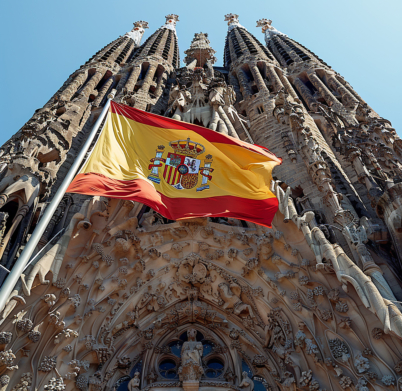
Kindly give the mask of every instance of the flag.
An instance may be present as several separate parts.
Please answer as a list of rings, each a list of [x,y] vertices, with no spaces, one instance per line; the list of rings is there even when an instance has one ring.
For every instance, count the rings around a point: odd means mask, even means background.
[[[69,186],[67,192],[131,200],[141,202],[167,218],[174,220],[188,218],[212,216],[228,217],[248,221],[269,227],[278,207],[278,201],[270,189],[273,168],[281,163],[280,159],[262,147],[250,144],[203,127],[163,117],[117,103],[111,102],[104,128],[90,156],[79,173]]]

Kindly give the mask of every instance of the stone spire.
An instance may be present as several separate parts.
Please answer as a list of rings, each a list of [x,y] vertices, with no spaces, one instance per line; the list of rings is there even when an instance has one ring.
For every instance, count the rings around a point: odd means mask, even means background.
[[[257,21],[257,26],[255,27],[261,27],[263,32],[265,36],[265,40],[268,44],[268,42],[274,35],[288,36],[284,34],[272,26],[272,20],[266,19],[264,18]]]
[[[179,19],[178,15],[172,14],[166,15],[166,22],[151,35],[147,39],[129,60],[127,69],[124,69],[121,76],[116,100],[135,107],[144,110],[150,105],[154,105],[161,95],[167,81],[169,74],[180,64],[178,41],[176,33],[175,26]],[[139,32],[145,27],[141,24]]]
[[[239,27],[244,29],[244,28],[239,22],[239,15],[230,13],[225,15],[225,21],[228,21],[228,31],[230,31],[234,28]]]
[[[200,32],[195,34],[189,49],[185,51],[186,56],[183,61],[188,65],[195,60],[197,61],[196,67],[203,67],[205,63],[209,60],[212,64],[216,62],[217,58],[213,55],[217,52],[210,47],[210,42],[208,39],[208,34]]]
[[[302,45],[276,29],[271,25],[272,21],[264,18],[257,21],[257,27],[261,27],[265,38],[266,45],[270,51],[281,64],[286,67],[294,63],[299,63],[307,61],[311,61],[319,63],[330,68],[323,60]]]
[[[145,29],[148,29],[148,22],[144,21],[138,21],[134,23],[134,27],[131,31],[126,33],[125,35],[133,40],[136,47],[140,45],[141,40],[145,31]]]
[[[92,56],[86,63],[69,76],[64,84],[44,106],[36,111],[32,118],[8,141],[0,149],[0,208],[9,216],[0,247],[0,258],[3,265],[11,268],[15,260],[19,247],[25,240],[35,214],[41,214],[46,206],[42,201],[52,197],[52,192],[61,182],[73,161],[75,152],[79,150],[95,120],[100,108],[104,105],[110,92],[115,89],[118,82],[117,74],[124,68],[126,63],[140,43],[144,30],[147,26],[146,22],[141,21],[135,23],[133,30],[109,43]],[[56,223],[42,236],[40,246],[46,243]],[[57,215],[61,216],[69,208],[68,203],[60,204]],[[8,202],[18,195],[21,200],[20,205]],[[3,278],[0,274],[0,285]]]
[[[261,42],[239,23],[238,15],[234,14],[227,14],[224,21],[228,21],[228,30],[224,52],[224,66],[229,68],[232,62],[236,62],[242,57],[253,58],[256,60],[266,61],[267,60],[276,64],[276,61],[274,57]]]

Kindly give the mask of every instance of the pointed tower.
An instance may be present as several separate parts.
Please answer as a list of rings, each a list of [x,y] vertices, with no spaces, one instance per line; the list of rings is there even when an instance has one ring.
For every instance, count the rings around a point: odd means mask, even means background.
[[[117,100],[143,110],[149,109],[157,103],[166,85],[167,80],[171,72],[180,65],[178,42],[176,32],[176,24],[179,20],[178,16],[174,14],[170,14],[166,16],[166,23],[147,39],[142,46],[135,51],[122,71],[121,81],[119,84],[118,89],[122,88],[117,97]]]
[[[267,82],[270,82],[274,89],[278,89],[278,77],[274,71],[274,67],[279,65],[270,51],[265,47],[250,33],[239,23],[238,15],[234,14],[226,14],[225,19],[228,23],[228,32],[225,45],[224,54],[224,66],[230,70],[229,75],[229,80],[233,85],[237,93],[241,92],[242,99],[246,100],[259,91],[268,91]]]
[[[225,65],[229,68],[230,80],[236,90],[236,84],[240,87],[242,100],[237,102],[237,107],[240,112],[246,115],[250,122],[250,134],[255,143],[266,147],[283,159],[282,165],[275,168],[274,174],[278,180],[290,188],[294,197],[299,200],[301,211],[313,210],[315,218],[308,223],[311,228],[321,224],[337,227],[329,233],[337,241],[344,245],[344,250],[359,263],[368,275],[375,275],[374,281],[378,287],[385,286],[386,297],[395,300],[394,294],[383,278],[382,273],[363,243],[356,239],[356,232],[364,232],[367,238],[375,231],[379,234],[373,237],[377,244],[381,244],[387,230],[384,224],[378,219],[367,198],[362,198],[359,184],[350,170],[350,163],[345,163],[334,146],[336,139],[328,137],[320,128],[324,113],[337,119],[343,124],[351,123],[356,126],[355,114],[357,105],[357,99],[352,108],[348,107],[335,97],[326,85],[324,75],[334,79],[337,75],[314,55],[307,56],[308,51],[291,42],[285,35],[273,29],[268,20],[259,20],[257,25],[262,26],[268,42],[287,42],[287,51],[281,50],[275,59],[270,45],[264,52],[260,47],[258,41],[239,24],[237,15],[229,14],[225,18],[229,23],[225,54]],[[309,83],[303,82],[307,90],[312,85],[317,85],[317,93],[310,98],[316,105],[313,113],[304,98],[306,94],[300,94],[306,89],[298,87],[304,76]],[[288,58],[292,59],[289,65],[285,62]]]
[[[0,209],[4,228],[1,233],[0,256],[2,264],[11,268],[19,247],[23,244],[32,224],[43,211],[51,192],[55,190],[69,168],[76,154],[86,137],[91,127],[106,99],[107,95],[118,83],[118,74],[125,62],[139,45],[148,22],[135,22],[133,30],[113,41],[98,52],[68,78],[64,84],[43,108],[37,110],[31,119],[8,141],[0,149]],[[58,221],[56,218],[53,226],[49,226],[42,240],[42,244],[46,243]],[[72,202],[65,202],[60,208],[67,207]],[[63,212],[59,210],[58,216],[61,220]]]
[[[341,76],[307,48],[272,27],[270,19],[260,19],[256,25],[262,28],[267,46],[284,68],[290,82],[297,92],[301,102],[310,114],[337,160],[353,185],[356,196],[350,195],[355,205],[360,200],[369,215],[374,219],[376,215],[383,220],[371,221],[377,225],[376,231],[384,233],[378,235],[377,243],[385,242],[386,223],[398,252],[402,255],[402,219],[391,217],[400,214],[401,210],[395,203],[402,199],[402,189],[399,183],[402,181],[402,141],[389,121],[379,116]],[[397,269],[401,270],[398,262],[390,255],[390,261]],[[326,158],[334,174],[338,176],[336,166]],[[338,187],[340,193],[346,189],[339,182]]]

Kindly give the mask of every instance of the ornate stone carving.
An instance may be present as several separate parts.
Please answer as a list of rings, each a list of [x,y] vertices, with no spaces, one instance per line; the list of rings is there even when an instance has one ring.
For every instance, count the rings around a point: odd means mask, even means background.
[[[181,381],[186,382],[199,382],[204,371],[202,365],[203,347],[201,343],[196,341],[196,335],[197,333],[195,329],[189,329],[187,332],[188,341],[184,342],[181,353],[181,365],[178,371],[179,377]]]

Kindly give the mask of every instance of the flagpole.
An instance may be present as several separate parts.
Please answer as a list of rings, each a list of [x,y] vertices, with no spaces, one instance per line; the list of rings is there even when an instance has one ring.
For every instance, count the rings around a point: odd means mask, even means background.
[[[8,299],[31,257],[44,232],[63,197],[68,187],[74,178],[81,164],[97,133],[99,128],[109,109],[111,101],[115,97],[116,90],[112,90],[102,111],[94,125],[91,132],[84,145],[75,159],[70,169],[67,173],[63,181],[49,205],[47,206],[43,215],[33,232],[25,247],[11,271],[6,278],[0,291],[0,312],[2,312]]]

